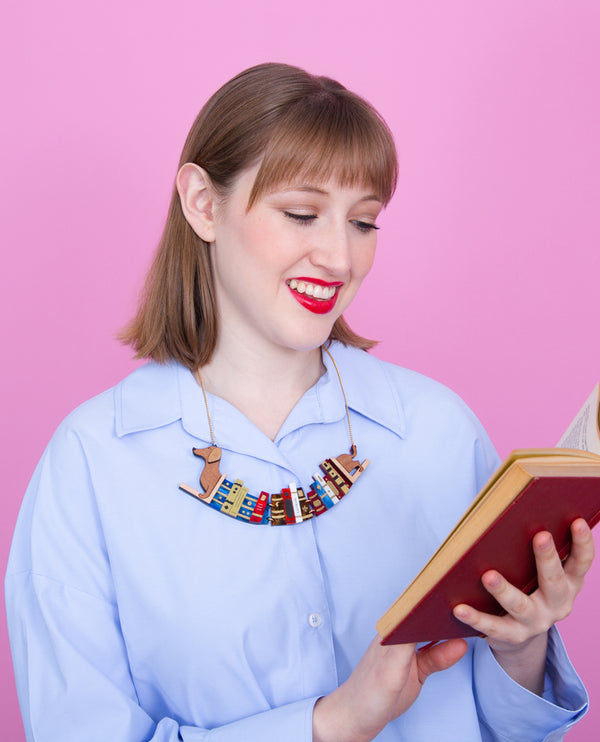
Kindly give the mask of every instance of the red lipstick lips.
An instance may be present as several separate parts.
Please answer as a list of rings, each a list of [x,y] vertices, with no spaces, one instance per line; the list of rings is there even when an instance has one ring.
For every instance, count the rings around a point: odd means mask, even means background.
[[[299,277],[287,282],[288,288],[293,296],[303,307],[316,314],[328,314],[334,307],[338,297],[338,288],[343,285],[343,282],[327,282],[319,279],[303,277]],[[318,298],[310,294],[298,291],[290,285],[293,282],[296,287],[300,283],[309,284],[336,289],[331,298]]]

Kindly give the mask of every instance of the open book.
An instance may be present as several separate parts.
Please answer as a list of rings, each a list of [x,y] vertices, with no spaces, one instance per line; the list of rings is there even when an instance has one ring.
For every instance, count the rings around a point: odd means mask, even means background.
[[[429,641],[478,635],[476,631],[453,617],[452,608],[463,602],[485,612],[501,614],[504,610],[483,587],[480,578],[485,571],[492,568],[501,572],[510,582],[528,593],[536,588],[536,570],[531,541],[536,532],[543,530],[551,532],[562,560],[568,556],[571,542],[569,526],[578,517],[584,517],[592,527],[600,520],[600,383],[595,389],[554,449],[524,449],[513,452],[494,474],[436,552],[405,591],[379,620],[376,627],[383,644]]]

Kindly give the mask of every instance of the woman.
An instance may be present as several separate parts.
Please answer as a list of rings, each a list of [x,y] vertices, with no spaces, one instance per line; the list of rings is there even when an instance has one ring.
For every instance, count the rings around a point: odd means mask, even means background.
[[[483,583],[508,611],[501,619],[458,605],[455,614],[489,638],[451,641],[417,652],[414,645],[383,648],[373,636],[375,622],[442,539],[499,462],[483,429],[462,402],[440,385],[364,353],[373,344],[355,335],[341,319],[374,259],[378,215],[393,194],[397,170],[393,140],[385,124],[368,104],[335,82],[286,65],[268,64],[249,69],[226,84],[204,107],[187,138],[164,234],[138,314],[123,335],[141,357],[153,359],[111,390],[81,406],[60,426],[33,477],[18,523],[7,575],[10,630],[21,706],[28,740],[194,741],[201,740],[409,740],[556,739],[585,712],[586,696],[552,624],[568,613],[594,553],[591,535],[583,520],[573,523],[573,551],[563,570],[548,533],[534,538],[540,587],[531,597],[522,595],[491,570]]]

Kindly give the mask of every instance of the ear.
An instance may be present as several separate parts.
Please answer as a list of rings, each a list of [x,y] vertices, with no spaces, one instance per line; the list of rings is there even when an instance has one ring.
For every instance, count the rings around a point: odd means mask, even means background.
[[[215,238],[214,217],[214,209],[215,193],[209,177],[205,170],[193,163],[185,163],[180,169],[177,175],[176,184],[184,216],[194,231],[200,238],[209,243],[214,242]]]

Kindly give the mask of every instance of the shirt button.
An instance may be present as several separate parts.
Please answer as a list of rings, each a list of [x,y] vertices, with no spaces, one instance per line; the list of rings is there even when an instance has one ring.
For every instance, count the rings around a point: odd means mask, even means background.
[[[309,615],[308,620],[310,626],[314,628],[316,628],[321,625],[322,621],[322,616],[318,613],[314,612]]]

